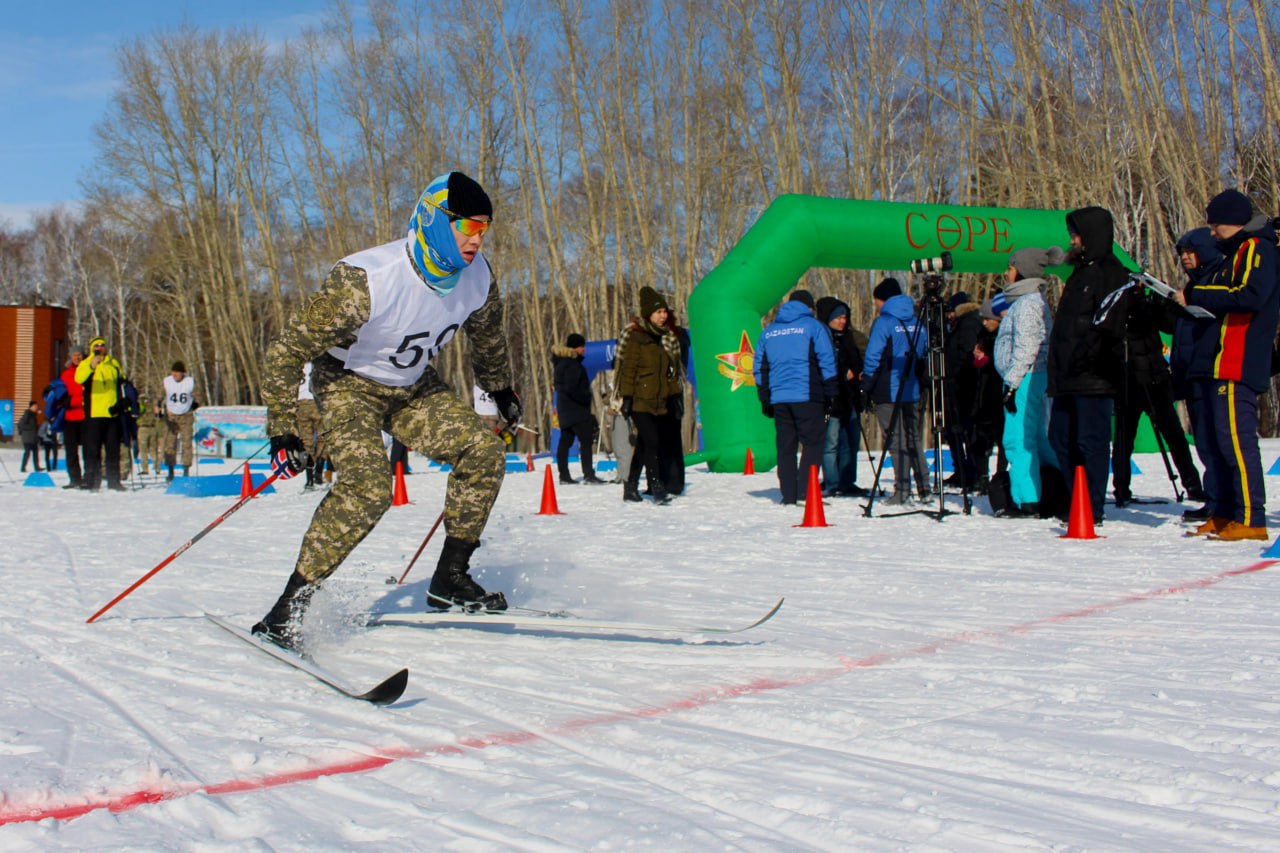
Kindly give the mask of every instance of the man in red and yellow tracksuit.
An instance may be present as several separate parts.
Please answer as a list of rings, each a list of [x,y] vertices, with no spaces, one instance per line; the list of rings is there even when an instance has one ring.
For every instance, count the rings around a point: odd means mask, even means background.
[[[1214,315],[1218,323],[1216,348],[1200,350],[1189,369],[1189,378],[1204,384],[1201,416],[1209,420],[1196,435],[1213,436],[1204,461],[1215,484],[1210,517],[1194,534],[1225,540],[1267,539],[1263,474],[1258,441],[1257,396],[1268,388],[1273,344],[1280,315],[1280,267],[1277,263],[1277,236],[1270,216],[1254,216],[1252,202],[1242,193],[1230,188],[1211,199],[1205,216],[1225,260],[1214,275],[1184,291],[1185,303],[1204,308]]]

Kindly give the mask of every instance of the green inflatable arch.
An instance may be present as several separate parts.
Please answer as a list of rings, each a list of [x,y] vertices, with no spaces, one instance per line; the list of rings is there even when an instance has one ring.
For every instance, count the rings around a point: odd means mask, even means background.
[[[810,267],[887,270],[907,270],[911,260],[952,253],[954,272],[999,273],[1007,268],[1009,252],[1028,246],[1068,245],[1065,211],[936,205],[826,198],[791,194],[778,197],[716,267],[695,287],[688,301],[689,323],[698,389],[703,451],[686,457],[686,465],[705,461],[714,472],[742,472],[748,448],[757,467],[767,469],[776,463],[774,426],[761,412],[752,375],[754,348],[763,316],[783,299]],[[1065,277],[1070,268],[1051,270]],[[1133,266],[1117,246],[1117,256]]]

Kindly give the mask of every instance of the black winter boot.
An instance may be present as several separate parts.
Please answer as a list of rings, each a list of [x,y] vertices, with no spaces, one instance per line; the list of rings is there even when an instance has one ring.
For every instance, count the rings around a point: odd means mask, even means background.
[[[469,574],[469,558],[480,544],[447,536],[434,574],[430,584],[426,602],[429,607],[439,610],[447,610],[455,604],[467,610],[477,609],[495,611],[505,611],[508,605],[502,592],[487,593]]]
[[[251,628],[251,633],[286,649],[301,653],[301,623],[306,610],[319,585],[308,581],[295,570],[289,579],[283,592],[268,614]]]
[[[624,489],[623,500],[629,502],[642,502],[643,499],[639,492],[638,483],[627,481],[624,485]]]

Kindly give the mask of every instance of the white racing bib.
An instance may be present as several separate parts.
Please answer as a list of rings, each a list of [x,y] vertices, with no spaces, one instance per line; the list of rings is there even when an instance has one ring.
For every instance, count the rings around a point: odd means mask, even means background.
[[[403,239],[344,257],[343,262],[364,270],[367,276],[371,302],[370,318],[357,331],[357,341],[348,348],[332,347],[328,353],[343,362],[346,369],[379,383],[394,387],[406,387],[418,382],[432,358],[444,347],[470,315],[484,305],[489,293],[491,278],[488,265],[479,252],[474,261],[460,272],[459,284],[443,298],[423,282],[412,266]]]
[[[163,383],[165,394],[165,406],[168,413],[176,416],[186,414],[191,408],[193,400],[194,379],[188,375],[181,381],[176,380],[170,375],[164,378]]]

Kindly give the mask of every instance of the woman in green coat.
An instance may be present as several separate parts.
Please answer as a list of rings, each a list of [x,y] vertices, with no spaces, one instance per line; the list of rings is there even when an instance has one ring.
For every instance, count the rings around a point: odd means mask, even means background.
[[[662,431],[660,419],[679,418],[683,406],[681,365],[679,340],[666,327],[669,308],[664,298],[652,288],[645,287],[640,290],[640,316],[634,319],[620,337],[618,347],[618,393],[622,400],[621,413],[631,421],[637,441],[624,489],[624,501],[641,501],[638,485],[641,464],[645,468],[655,502],[664,505],[671,501],[660,466]]]

